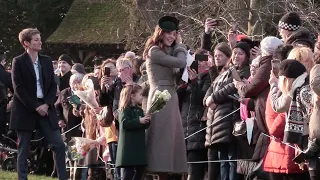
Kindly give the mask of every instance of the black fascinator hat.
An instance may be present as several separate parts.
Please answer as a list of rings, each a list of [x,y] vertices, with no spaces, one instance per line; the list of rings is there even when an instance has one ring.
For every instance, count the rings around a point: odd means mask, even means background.
[[[170,16],[165,16],[161,18],[160,18],[158,22],[159,27],[163,30],[166,31],[174,31],[179,30],[179,20],[177,18]]]

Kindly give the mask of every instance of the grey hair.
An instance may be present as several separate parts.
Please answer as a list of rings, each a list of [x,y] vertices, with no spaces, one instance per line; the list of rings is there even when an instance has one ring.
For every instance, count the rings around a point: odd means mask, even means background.
[[[69,84],[71,84],[75,81],[77,81],[81,83],[84,77],[84,74],[80,73],[75,73],[70,77]]]
[[[127,53],[126,51],[125,58],[134,59],[135,57],[135,53],[131,51],[128,51]]]
[[[125,65],[131,68],[133,67],[133,64],[132,63],[129,59],[123,58],[119,59],[118,59],[116,63],[116,67],[118,68],[120,66]]]

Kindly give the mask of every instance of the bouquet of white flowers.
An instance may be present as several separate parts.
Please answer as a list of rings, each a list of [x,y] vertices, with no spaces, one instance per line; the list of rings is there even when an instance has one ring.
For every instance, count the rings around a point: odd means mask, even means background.
[[[158,112],[162,109],[164,108],[164,107],[171,98],[171,94],[166,90],[162,91],[156,90],[152,99],[150,108],[147,111],[148,114],[154,114]]]
[[[97,141],[86,138],[78,137],[72,137],[71,143],[69,144],[73,144],[70,148],[69,150],[71,154],[71,158],[74,160],[79,160],[85,158],[89,151],[98,146],[99,143]]]
[[[93,81],[90,79],[89,79],[84,82],[78,87],[77,88],[74,92],[75,96],[76,95],[92,109],[99,109],[99,105],[96,99],[96,94],[95,94]],[[96,114],[96,115],[98,119],[99,120],[103,119],[102,118],[100,113]]]
[[[83,83],[81,87],[80,85],[74,92],[75,96],[76,95],[90,107],[90,108],[95,109],[99,107],[99,106],[96,100],[96,96],[95,94],[94,87],[93,83],[91,79],[89,79]]]

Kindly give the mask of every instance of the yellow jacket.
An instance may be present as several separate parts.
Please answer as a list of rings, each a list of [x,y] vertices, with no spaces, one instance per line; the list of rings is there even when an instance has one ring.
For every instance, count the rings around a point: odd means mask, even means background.
[[[111,123],[113,124],[109,127],[106,127],[105,130],[106,139],[107,143],[116,142],[118,141],[118,138],[116,134],[116,130],[115,123]]]

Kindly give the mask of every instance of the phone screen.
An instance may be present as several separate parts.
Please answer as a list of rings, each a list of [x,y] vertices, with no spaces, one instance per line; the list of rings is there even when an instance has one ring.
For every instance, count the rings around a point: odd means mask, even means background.
[[[253,41],[253,46],[256,47],[260,47],[260,41]]]
[[[208,55],[200,54],[196,54],[195,56],[195,60],[198,61],[208,61]]]
[[[233,78],[234,79],[237,81],[242,81],[242,80],[239,74],[235,68],[231,68],[231,70]]]
[[[105,67],[104,71],[104,75],[109,77],[111,72],[111,69],[109,67]]]
[[[216,26],[222,26],[223,20],[221,19],[217,19],[215,20],[216,22]]]
[[[194,61],[193,62],[190,67],[190,69],[192,69],[196,71],[197,73],[198,71],[198,61],[196,60]]]
[[[273,60],[271,61],[272,67],[272,71],[275,76],[278,77],[279,75],[278,76],[280,69],[279,71],[280,66],[280,62],[281,64],[280,60]]]

